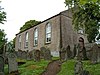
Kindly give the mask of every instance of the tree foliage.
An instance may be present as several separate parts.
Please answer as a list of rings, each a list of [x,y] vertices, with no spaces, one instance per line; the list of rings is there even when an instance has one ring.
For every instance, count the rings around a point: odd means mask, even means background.
[[[90,42],[95,41],[96,36],[99,34],[99,29],[100,23],[99,25],[100,19],[100,1],[98,0],[90,0],[92,1],[86,0],[65,0],[66,6],[68,6],[70,8],[76,7],[73,12],[74,12],[73,17],[73,24],[76,30],[77,28],[77,31],[80,27],[85,29],[85,33],[87,34],[88,41]]]
[[[3,11],[3,7],[2,9],[0,5],[0,23],[3,24],[4,24],[4,21],[6,21],[6,12]],[[0,3],[1,3],[1,2],[0,1]]]
[[[39,21],[34,20],[30,20],[26,22],[25,23],[20,29],[20,33],[21,32],[33,26],[38,24],[39,23],[41,22]]]
[[[2,50],[3,51],[4,44],[8,41],[7,40],[5,37],[6,35],[4,31],[5,30],[1,30],[0,28],[0,54]]]

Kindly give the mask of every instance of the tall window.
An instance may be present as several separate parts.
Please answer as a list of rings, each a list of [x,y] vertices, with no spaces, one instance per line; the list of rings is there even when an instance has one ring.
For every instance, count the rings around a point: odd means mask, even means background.
[[[50,43],[51,41],[51,24],[49,23],[47,23],[46,28],[46,43]]]
[[[21,35],[19,35],[18,41],[19,45],[18,43],[20,49],[21,47]]]
[[[38,44],[38,30],[39,29],[35,28],[34,33],[34,46],[37,46]]]
[[[26,32],[25,35],[25,47],[28,47],[28,32]]]

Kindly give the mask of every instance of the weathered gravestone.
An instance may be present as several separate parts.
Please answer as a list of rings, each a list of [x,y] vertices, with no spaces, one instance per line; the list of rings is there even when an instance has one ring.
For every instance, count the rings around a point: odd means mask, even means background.
[[[63,48],[59,51],[60,56],[60,60],[66,60],[65,57],[67,58],[67,55],[65,55],[66,51],[66,50],[67,49]]]
[[[27,60],[31,60],[34,59],[34,51],[29,51],[31,52],[27,51]]]
[[[75,44],[74,46],[73,53],[73,57],[75,57],[77,52],[77,48]]]
[[[47,48],[44,54],[44,59],[47,60],[51,60],[51,54],[49,48]]]
[[[72,57],[72,53],[70,49],[70,48],[69,44],[66,48],[65,59],[67,60],[71,58]]]
[[[0,58],[0,75],[4,75],[4,59],[1,55]]]
[[[44,54],[46,50],[46,48],[45,47],[41,47],[40,49],[41,53],[41,58],[45,59],[44,58]]]
[[[78,60],[85,60],[89,58],[87,58],[86,49],[84,44],[84,40],[81,36],[79,39],[79,43],[77,47],[77,54],[76,55]]]
[[[69,44],[66,48],[62,48],[60,52],[60,59],[63,60],[67,60],[71,58],[72,57],[72,53],[70,49],[70,48]]]
[[[83,63],[81,61],[77,61],[75,64],[74,71],[75,75],[80,75],[83,70]]]
[[[35,50],[34,53],[34,61],[40,61],[40,51],[39,50]]]
[[[9,73],[11,73],[17,71],[18,71],[18,64],[16,60],[17,56],[13,53],[10,53],[8,56],[8,63]]]
[[[100,62],[100,49],[96,43],[91,49],[92,50],[91,57],[91,63],[94,64],[95,64]]]
[[[40,48],[41,52],[41,57],[45,59],[46,60],[51,60],[51,53],[49,49],[49,48],[42,47]]]
[[[22,58],[22,50],[18,50],[16,53],[18,58]]]
[[[23,51],[22,50],[21,56],[22,54],[21,58],[23,59],[27,59],[27,52]]]
[[[79,74],[82,75],[90,75],[89,71],[84,70]]]

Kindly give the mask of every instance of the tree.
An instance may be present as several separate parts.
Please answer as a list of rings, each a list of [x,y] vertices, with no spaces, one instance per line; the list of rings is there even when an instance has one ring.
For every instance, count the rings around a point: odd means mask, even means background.
[[[98,0],[90,0],[92,1],[86,0],[65,0],[66,6],[70,7],[68,8],[73,8],[73,5],[75,9],[72,10],[76,10],[72,12],[74,12],[73,17],[73,24],[76,30],[77,28],[77,31],[80,27],[85,29],[85,33],[87,34],[88,41],[90,42],[94,42],[96,37],[99,33],[99,30],[98,32],[100,24],[98,24],[100,21],[100,1]]]
[[[0,23],[3,24],[4,24],[4,21],[6,21],[6,12],[2,11],[3,9],[3,7],[2,9],[0,5]],[[0,3],[1,3],[1,2],[0,1]]]
[[[3,52],[3,49],[4,45],[7,41],[6,37],[5,39],[6,34],[5,34],[4,30],[1,30],[0,28],[0,54],[4,53]],[[6,14],[3,10],[2,12],[3,8],[2,9],[0,5],[0,23],[3,24],[5,23],[3,22],[7,20],[5,20],[6,18]],[[0,2],[1,4],[1,0]]]
[[[20,29],[20,33],[21,32],[31,27],[40,23],[40,21],[32,20],[30,20],[26,22],[25,23]]]
[[[6,37],[5,39],[6,34],[5,34],[4,30],[1,30],[0,28],[0,54],[2,54],[3,50],[3,48],[5,44],[7,41]]]

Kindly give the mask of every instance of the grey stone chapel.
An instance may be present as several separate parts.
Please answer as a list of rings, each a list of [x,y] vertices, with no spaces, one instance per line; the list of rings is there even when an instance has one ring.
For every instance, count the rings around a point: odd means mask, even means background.
[[[81,30],[80,30],[77,32],[75,31],[73,26],[72,23],[72,12],[68,10],[67,10],[60,12],[60,13],[49,18],[36,25],[35,25],[32,27],[24,31],[17,34],[16,33],[16,38],[15,49],[16,51],[20,50],[25,51],[29,50],[27,51],[31,51],[35,49],[41,50],[39,49],[42,47],[48,47],[50,50],[52,55],[55,56],[59,56],[59,50],[60,52],[61,48],[66,47],[69,45],[72,52],[73,54],[73,51],[74,45],[78,43],[78,38],[80,37],[84,38],[84,42],[88,42],[86,36],[86,34]]]

